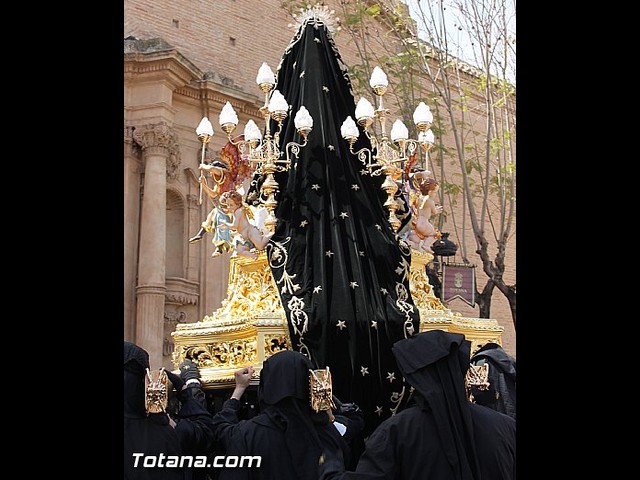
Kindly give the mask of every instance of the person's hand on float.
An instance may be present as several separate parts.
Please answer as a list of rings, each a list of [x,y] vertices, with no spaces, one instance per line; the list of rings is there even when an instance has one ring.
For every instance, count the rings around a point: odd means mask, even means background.
[[[236,385],[231,397],[237,400],[239,400],[249,385],[254,372],[253,366],[249,365],[238,370],[234,372],[234,377]]]

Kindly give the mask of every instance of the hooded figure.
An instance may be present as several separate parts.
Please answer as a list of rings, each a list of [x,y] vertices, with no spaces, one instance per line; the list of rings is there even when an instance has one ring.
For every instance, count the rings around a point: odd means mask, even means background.
[[[260,413],[247,421],[239,421],[237,414],[241,402],[232,397],[224,403],[222,410],[215,415],[216,438],[220,445],[226,446],[226,456],[252,456],[252,466],[240,468],[226,467],[220,471],[219,480],[240,479],[318,480],[318,461],[324,449],[348,452],[348,447],[338,431],[332,424],[326,412],[313,412],[310,402],[309,374],[313,366],[310,360],[301,353],[287,350],[276,353],[265,361],[260,376],[258,391]],[[255,456],[261,457],[259,466]]]
[[[164,413],[147,414],[145,407],[145,380],[146,370],[149,366],[149,356],[147,352],[135,344],[125,341],[124,346],[124,480],[146,480],[159,479],[164,480],[185,479],[183,469],[169,467],[167,468],[158,467],[160,454],[164,455],[165,462],[167,456],[176,456],[181,454],[179,439],[176,432],[169,422],[169,417]]]
[[[167,374],[176,392],[173,396],[169,398],[169,404],[174,401],[172,418],[176,423],[175,428],[183,455],[202,458],[215,456],[215,447],[213,427],[213,415],[208,411],[206,395],[199,380],[200,374],[197,365],[191,359],[187,359],[179,366],[180,372],[179,376],[170,371]],[[201,466],[195,466],[185,469],[185,480],[208,480],[209,468]],[[206,463],[211,463],[209,458]]]
[[[504,413],[516,419],[516,359],[508,354],[500,345],[491,342],[482,346],[471,358],[470,364],[475,365],[489,364],[489,388],[484,391],[472,386],[471,389],[475,403],[491,408],[499,412]]]
[[[516,454],[515,421],[508,416],[469,401],[465,388],[465,376],[469,365],[470,344],[462,335],[434,329],[394,343],[393,351],[400,370],[413,389],[414,404],[382,423],[367,440],[365,452],[361,456],[355,472],[342,472],[340,459],[327,455],[321,469],[321,479],[414,480],[430,479],[449,480],[511,480],[516,478],[515,470]]]

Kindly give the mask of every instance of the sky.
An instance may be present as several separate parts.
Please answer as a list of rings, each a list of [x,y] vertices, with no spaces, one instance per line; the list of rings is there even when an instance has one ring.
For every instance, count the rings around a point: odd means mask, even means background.
[[[508,67],[507,77],[515,86],[515,52],[516,46],[515,42],[516,32],[515,0],[405,0],[412,16],[417,21],[419,37],[428,42],[429,38],[426,27],[439,23],[440,18],[444,18],[448,39],[449,53],[464,61],[478,67],[478,63],[474,58],[474,53],[478,52],[478,39],[472,39],[468,33],[469,29],[468,15],[462,15],[458,5],[474,5],[477,9],[485,6],[495,11],[506,10],[508,19],[509,50],[511,54]],[[435,47],[439,44],[435,42]]]

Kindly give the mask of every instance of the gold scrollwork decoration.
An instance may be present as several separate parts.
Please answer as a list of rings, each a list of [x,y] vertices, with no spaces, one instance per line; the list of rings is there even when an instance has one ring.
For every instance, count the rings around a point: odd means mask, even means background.
[[[255,339],[248,340],[244,339],[225,341],[218,342],[208,345],[201,345],[189,347],[184,351],[184,356],[193,360],[199,368],[221,367],[232,368],[255,362],[257,358],[257,343]]]
[[[264,337],[264,347],[265,359],[272,355],[278,352],[289,349],[288,339],[283,335],[269,335]]]
[[[223,303],[222,307],[209,318],[214,320],[218,317],[249,319],[256,316],[262,316],[276,313],[284,316],[284,311],[281,305],[279,295],[274,284],[271,272],[263,253],[254,263],[259,267],[243,269],[243,264],[237,263],[228,293],[227,299]]]
[[[425,269],[425,254],[419,255],[417,251],[412,251],[412,261],[409,276],[410,292],[415,304],[419,309],[434,310],[445,312],[449,311],[433,293],[433,289],[429,282]]]

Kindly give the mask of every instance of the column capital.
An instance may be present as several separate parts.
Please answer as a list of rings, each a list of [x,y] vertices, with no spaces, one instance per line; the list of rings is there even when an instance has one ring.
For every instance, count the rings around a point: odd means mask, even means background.
[[[133,135],[134,127],[130,126],[125,126],[124,129],[124,140],[125,144],[132,144],[133,142]]]
[[[181,162],[179,143],[177,134],[164,122],[152,123],[139,126],[133,127],[132,136],[133,140],[142,150],[144,158],[148,155],[159,155],[165,157],[167,161],[166,167],[168,177],[173,179],[177,178],[178,168]]]
[[[164,122],[143,125],[133,127],[132,136],[133,134],[133,140],[145,151],[150,148],[157,147],[169,149],[173,148],[177,143],[177,137],[171,128]]]
[[[124,126],[124,153],[125,163],[129,163],[128,167],[132,173],[142,173],[142,164],[140,152],[141,148],[135,141],[134,143],[133,135],[134,127],[130,126]]]

